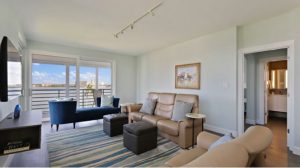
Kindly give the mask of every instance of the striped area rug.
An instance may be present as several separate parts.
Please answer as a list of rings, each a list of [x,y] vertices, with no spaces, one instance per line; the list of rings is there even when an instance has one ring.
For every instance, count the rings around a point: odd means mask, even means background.
[[[158,137],[158,147],[154,149],[139,155],[136,155],[123,146],[123,136],[109,137],[104,132],[100,125],[63,131],[60,131],[56,133],[47,134],[47,141],[49,156],[50,166],[61,167],[132,167],[157,167],[164,166],[165,162],[181,150],[176,144],[162,137]]]

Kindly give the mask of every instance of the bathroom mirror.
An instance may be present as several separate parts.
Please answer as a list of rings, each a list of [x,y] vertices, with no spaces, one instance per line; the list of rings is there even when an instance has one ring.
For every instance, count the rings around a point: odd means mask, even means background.
[[[285,69],[279,69],[277,70],[272,70],[271,73],[271,89],[287,89],[287,70]]]

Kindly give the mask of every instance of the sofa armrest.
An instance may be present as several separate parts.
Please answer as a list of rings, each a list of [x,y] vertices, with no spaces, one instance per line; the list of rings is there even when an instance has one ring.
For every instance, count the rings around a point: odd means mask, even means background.
[[[184,119],[179,121],[180,123],[180,127],[188,128],[192,128],[193,126],[193,120],[191,119]],[[202,126],[202,120],[200,119],[195,119],[194,121],[194,125],[195,127]]]
[[[128,112],[139,112],[142,106],[142,104],[132,104],[127,106]]]
[[[209,146],[220,138],[220,136],[204,131],[200,133],[197,137],[197,147],[203,148],[208,150]]]
[[[194,142],[196,142],[196,138],[198,134],[202,131],[202,121],[201,119],[197,120],[194,121],[194,135],[193,132],[193,123],[192,119],[185,119],[180,121],[179,120],[178,126],[179,124],[179,138],[178,143],[181,148],[187,148],[191,146],[192,144],[192,137],[194,140]]]

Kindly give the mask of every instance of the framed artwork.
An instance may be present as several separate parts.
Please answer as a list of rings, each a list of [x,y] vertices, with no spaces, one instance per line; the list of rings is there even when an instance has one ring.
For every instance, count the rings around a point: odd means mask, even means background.
[[[199,63],[195,63],[191,64],[175,65],[175,88],[180,89],[200,89],[200,72],[201,64]]]

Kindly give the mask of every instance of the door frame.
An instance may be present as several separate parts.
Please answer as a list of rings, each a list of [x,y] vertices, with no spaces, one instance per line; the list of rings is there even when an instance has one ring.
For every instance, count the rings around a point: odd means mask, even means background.
[[[286,41],[275,43],[263,45],[240,49],[238,52],[238,102],[237,106],[238,112],[237,118],[238,116],[238,135],[240,135],[244,133],[244,86],[245,76],[244,72],[245,62],[244,64],[245,55],[248,54],[260,52],[267,51],[282,49],[286,49],[288,50],[287,54],[288,66],[288,101],[287,105],[288,107],[287,122],[287,126],[289,130],[289,132],[287,136],[287,146],[294,152],[293,150],[295,146],[295,137],[294,126],[295,128],[294,121],[295,116],[294,105],[294,70],[295,66],[294,65],[295,51],[294,40],[289,40],[291,41]]]

